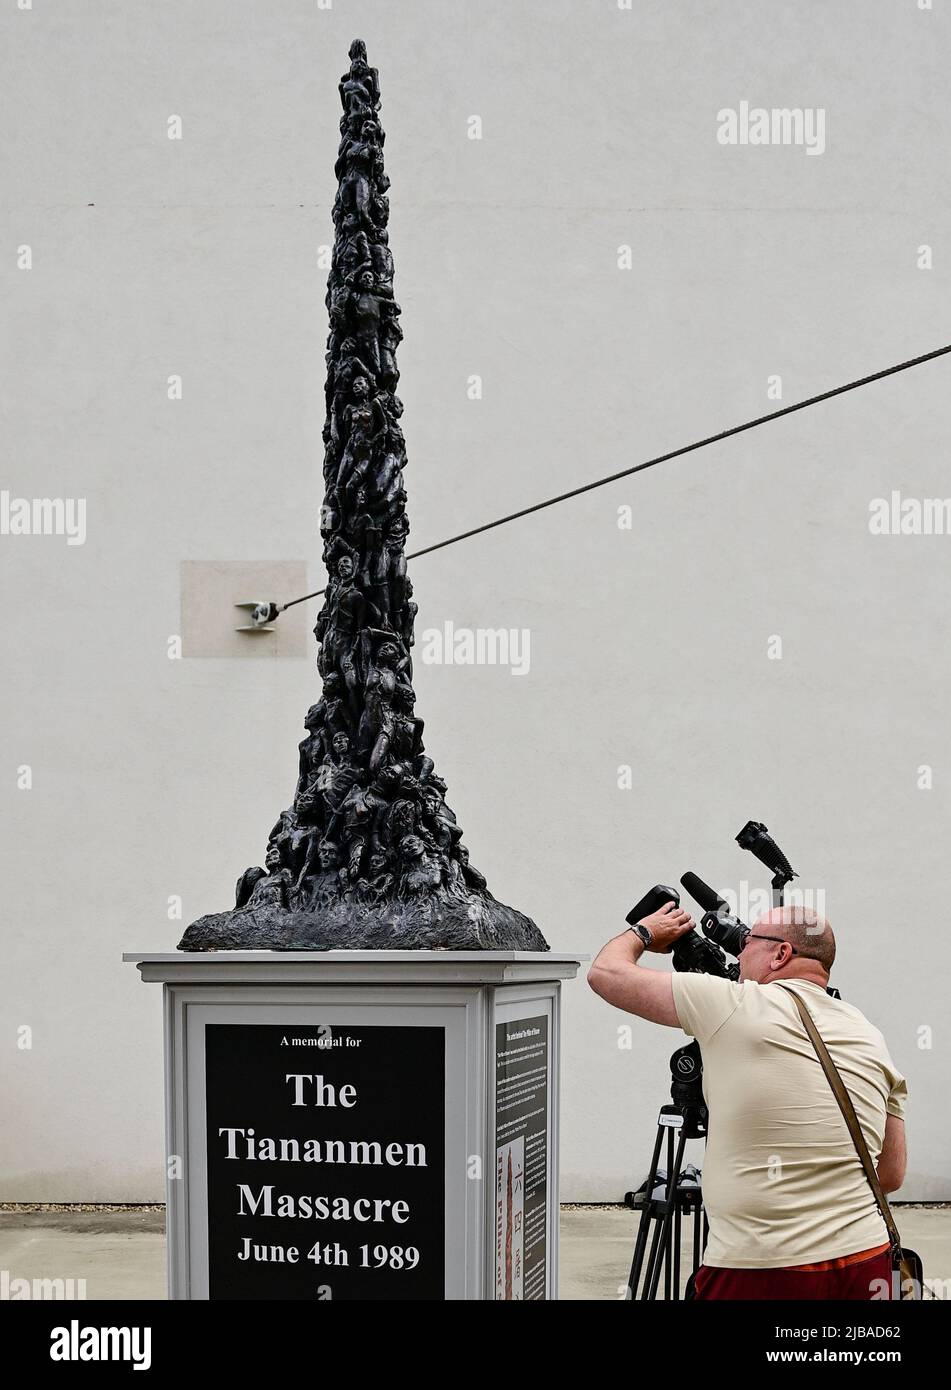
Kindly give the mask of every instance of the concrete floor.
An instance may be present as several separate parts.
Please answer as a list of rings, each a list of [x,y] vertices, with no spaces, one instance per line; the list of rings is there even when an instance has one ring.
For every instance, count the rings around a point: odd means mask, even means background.
[[[84,1279],[86,1299],[164,1299],[166,1291],[164,1213],[160,1208],[127,1208],[96,1211],[61,1210],[55,1211],[0,1210],[0,1298],[12,1297],[5,1279]],[[570,1207],[561,1211],[561,1300],[622,1300],[633,1250],[634,1214],[622,1208]],[[951,1293],[951,1207],[898,1207],[896,1214],[904,1243],[918,1250],[923,1258],[927,1281],[942,1280],[944,1297]],[[685,1275],[689,1270],[689,1251],[684,1250]]]
[[[632,1259],[637,1215],[623,1208],[569,1207],[563,1209],[561,1217],[560,1296],[561,1300],[623,1300]],[[895,1208],[896,1219],[904,1244],[918,1251],[923,1260],[926,1281],[943,1281],[943,1297],[951,1296],[951,1207],[909,1207]],[[682,1288],[691,1270],[690,1227],[685,1227],[681,1247]]]

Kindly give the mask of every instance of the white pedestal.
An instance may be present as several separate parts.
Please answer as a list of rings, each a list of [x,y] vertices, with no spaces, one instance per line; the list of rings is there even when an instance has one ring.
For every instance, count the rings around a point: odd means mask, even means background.
[[[548,1299],[557,1297],[560,984],[575,976],[582,957],[552,953],[495,952],[358,951],[318,953],[264,952],[126,953],[146,981],[164,984],[169,1296],[175,1299],[370,1300],[377,1299]]]

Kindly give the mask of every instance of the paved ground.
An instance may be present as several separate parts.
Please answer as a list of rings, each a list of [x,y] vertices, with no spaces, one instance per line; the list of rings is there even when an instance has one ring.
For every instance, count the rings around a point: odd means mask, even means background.
[[[163,1299],[166,1295],[164,1213],[162,1208],[123,1208],[100,1211],[0,1211],[0,1282],[6,1272],[8,1278],[86,1280],[86,1299]],[[12,1297],[0,1284],[0,1297]]]
[[[560,1298],[570,1300],[623,1299],[633,1254],[636,1214],[621,1208],[563,1208],[561,1220]],[[924,1263],[926,1281],[944,1280],[945,1297],[951,1295],[951,1207],[896,1207],[896,1217],[904,1244],[918,1251]],[[689,1229],[685,1227],[682,1245],[682,1285],[690,1271]]]
[[[165,1297],[165,1247],[163,1210],[155,1208],[129,1208],[98,1211],[0,1211],[0,1298],[11,1297],[7,1279],[86,1279],[85,1296],[90,1299],[160,1299]],[[574,1207],[562,1211],[561,1298],[571,1300],[622,1300],[633,1249],[634,1215],[622,1208]],[[904,1242],[922,1254],[927,1278],[945,1280],[945,1292],[951,1291],[951,1207],[898,1207],[897,1216]],[[685,1274],[689,1265],[689,1251],[684,1252]]]

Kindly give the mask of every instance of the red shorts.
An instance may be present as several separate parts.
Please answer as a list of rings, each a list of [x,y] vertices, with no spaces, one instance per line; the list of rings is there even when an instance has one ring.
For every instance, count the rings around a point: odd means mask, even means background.
[[[883,1298],[883,1291],[891,1287],[891,1255],[887,1246],[884,1251],[850,1263],[831,1261],[832,1268],[796,1268],[730,1269],[701,1265],[697,1271],[693,1296],[698,1300],[869,1301]]]

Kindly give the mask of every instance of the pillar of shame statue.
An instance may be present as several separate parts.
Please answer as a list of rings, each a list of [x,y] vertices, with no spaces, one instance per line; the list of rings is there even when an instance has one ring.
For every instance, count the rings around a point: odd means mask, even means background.
[[[335,237],[326,301],[329,314],[321,532],[328,582],[315,629],[322,694],[306,715],[293,803],[282,811],[268,838],[264,867],[250,867],[238,879],[234,909],[202,917],[185,930],[181,950],[264,949],[301,950],[358,949],[548,950],[543,934],[529,918],[493,898],[482,874],[470,862],[461,827],[446,800],[447,789],[423,743],[423,722],[416,713],[412,653],[416,607],[404,553],[409,526],[403,473],[406,465],[396,354],[402,335],[387,228],[389,214],[377,69],[370,68],[362,40],[350,45],[350,68],[338,85],[343,109],[333,216]]]

